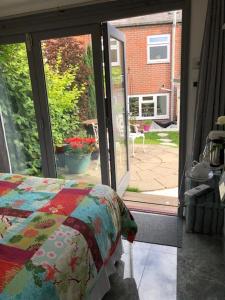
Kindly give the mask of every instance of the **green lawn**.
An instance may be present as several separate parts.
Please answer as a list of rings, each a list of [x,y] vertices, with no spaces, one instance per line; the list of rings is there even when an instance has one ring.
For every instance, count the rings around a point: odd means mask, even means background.
[[[142,192],[138,189],[140,188],[128,186],[126,190],[126,191],[131,192],[137,192],[135,193]]]
[[[160,143],[159,139],[162,138],[170,139],[172,142],[170,143],[173,143],[177,145],[178,147],[179,143],[179,132],[175,131],[168,131],[166,132],[151,132],[145,133],[145,144],[160,144]],[[142,138],[137,138],[135,141],[136,144],[141,144],[142,142]],[[161,137],[157,135],[160,133],[166,133],[169,135],[165,137]]]

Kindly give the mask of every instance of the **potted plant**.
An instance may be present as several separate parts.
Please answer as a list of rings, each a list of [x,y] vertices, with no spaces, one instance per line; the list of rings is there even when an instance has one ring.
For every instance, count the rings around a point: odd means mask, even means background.
[[[92,152],[96,149],[96,142],[95,138],[90,138],[72,137],[74,138],[69,138],[65,140],[66,144],[65,149],[65,163],[67,167],[70,174],[81,174],[85,172],[88,168],[91,160],[91,156]]]
[[[145,132],[149,132],[151,127],[152,121],[153,120],[145,120],[144,123],[143,127]]]

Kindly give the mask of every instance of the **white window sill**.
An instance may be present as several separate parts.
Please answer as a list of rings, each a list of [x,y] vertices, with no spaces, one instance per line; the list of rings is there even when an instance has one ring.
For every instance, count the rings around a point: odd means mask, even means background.
[[[152,121],[156,120],[160,120],[169,119],[169,118],[168,114],[167,116],[163,115],[165,116],[161,116],[149,117],[137,117],[139,116],[135,117],[134,115],[135,120],[139,121],[144,120],[154,120]]]
[[[111,65],[113,67],[121,66],[120,65],[119,61],[117,64],[117,62],[112,62]]]
[[[159,61],[156,60],[154,61],[147,61],[147,64],[170,64],[170,61],[166,60],[159,60],[161,61],[157,60]]]

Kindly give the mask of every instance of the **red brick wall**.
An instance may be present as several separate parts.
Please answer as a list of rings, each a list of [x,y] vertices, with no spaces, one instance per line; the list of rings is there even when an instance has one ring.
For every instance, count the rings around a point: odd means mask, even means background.
[[[125,33],[126,39],[126,55],[127,77],[128,81],[127,83],[128,95],[158,93],[169,93],[161,89],[163,84],[166,89],[171,89],[171,57],[172,51],[170,50],[170,63],[165,63],[147,64],[147,35],[169,34],[172,38],[172,24],[163,24],[161,25],[154,25],[130,27],[118,28]],[[176,28],[176,37],[175,60],[175,78],[180,79],[181,50],[181,39],[182,25],[179,23]],[[176,116],[176,102],[173,108]],[[170,40],[170,48],[172,45],[172,40]]]
[[[78,41],[84,45],[84,47],[86,47],[91,44],[91,35],[89,34],[85,34],[87,35],[74,36],[74,38],[77,42]]]
[[[136,95],[160,93],[171,93],[160,88],[163,86],[167,89],[171,89],[171,75],[172,35],[172,24],[159,24],[155,25],[138,26],[118,28],[121,31],[125,33],[126,39],[126,55],[127,77],[127,85],[128,95]],[[170,34],[170,63],[163,63],[147,64],[147,36],[152,35],[158,35],[161,34]],[[175,65],[175,79],[180,79],[181,55],[181,40],[182,26],[179,22],[176,27]],[[75,37],[86,46],[91,43],[91,35],[83,35]],[[175,91],[174,112],[174,116],[176,116],[177,107],[176,102],[176,93]],[[169,115],[170,113],[170,104],[169,106]]]

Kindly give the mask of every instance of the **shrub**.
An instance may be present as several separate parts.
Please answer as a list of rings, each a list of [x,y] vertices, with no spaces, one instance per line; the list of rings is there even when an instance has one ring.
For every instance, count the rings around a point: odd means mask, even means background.
[[[0,45],[0,104],[4,120],[6,131],[6,135],[9,149],[13,172],[26,173],[34,175],[39,175],[41,170],[41,158],[39,140],[37,129],[34,106],[32,96],[32,92],[29,69],[25,44],[21,43],[5,45]],[[79,114],[80,112],[78,104],[81,98],[86,93],[86,83],[82,81],[81,70],[77,65],[64,65],[62,61],[62,54],[58,50],[54,66],[44,58],[45,64],[45,71],[48,93],[49,106],[51,118],[53,140],[55,144],[61,144],[65,137],[73,136],[78,128],[80,123]]]
[[[53,140],[55,145],[63,144],[64,139],[74,135],[78,129],[80,124],[79,115],[79,108],[78,103],[81,96],[85,91],[85,84],[78,86],[73,82],[76,77],[78,71],[78,67],[74,66],[75,67],[69,66],[64,72],[58,72],[61,64],[61,56],[60,52],[57,61],[54,67],[54,69],[46,63],[45,66],[45,72],[47,88],[52,130]]]

